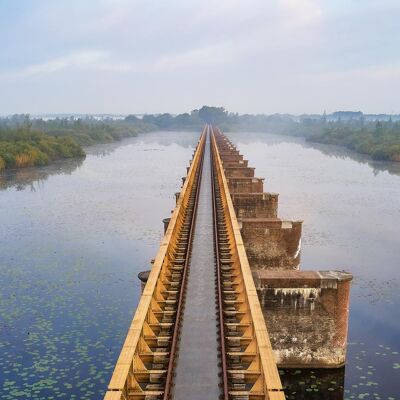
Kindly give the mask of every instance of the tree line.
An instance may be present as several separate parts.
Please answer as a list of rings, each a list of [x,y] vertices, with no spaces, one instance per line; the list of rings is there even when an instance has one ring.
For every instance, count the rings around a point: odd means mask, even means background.
[[[168,113],[144,115],[141,119],[132,114],[121,120],[104,119],[99,121],[92,117],[80,118],[57,118],[49,120],[33,119],[24,114],[0,119],[0,169],[45,165],[60,158],[85,157],[83,146],[99,143],[110,142],[142,133],[157,130],[191,130],[200,131],[206,122],[220,127],[223,131],[262,132],[305,137],[309,141],[344,146],[359,153],[370,155],[374,160],[400,161],[400,119],[393,120],[388,116],[375,116],[381,120],[367,119],[361,112],[339,112],[329,115],[315,115],[293,116],[288,114],[258,115],[231,113],[221,107],[204,106],[189,113],[174,115]]]
[[[58,159],[85,157],[85,152],[82,146],[98,143],[112,142],[127,137],[135,136],[139,133],[155,129],[154,126],[148,126],[140,120],[136,121],[130,119],[119,121],[98,121],[92,118],[78,119],[71,118],[55,119],[46,121],[42,119],[32,119],[27,115],[15,115],[11,117],[0,119],[0,171],[9,168],[19,168],[33,166],[42,166]]]
[[[386,115],[366,116],[360,112],[337,112],[330,115],[294,116],[288,114],[258,115],[230,113],[222,107],[214,107],[204,106],[200,109],[194,110],[190,113],[181,114],[174,116],[170,114],[145,115],[142,120],[161,129],[170,130],[184,129],[193,130],[201,130],[205,123],[216,125],[225,131],[262,132],[305,137],[307,141],[338,145],[346,147],[359,153],[366,154],[377,160],[400,161],[400,119],[393,121],[391,117]]]

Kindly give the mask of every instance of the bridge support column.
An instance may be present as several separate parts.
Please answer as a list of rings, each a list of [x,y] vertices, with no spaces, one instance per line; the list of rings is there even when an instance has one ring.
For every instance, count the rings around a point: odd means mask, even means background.
[[[171,219],[172,218],[165,218],[162,220],[164,229],[164,234],[165,234],[168,228],[169,223]]]
[[[248,167],[248,160],[241,159],[239,160],[229,160],[225,159],[227,160],[223,160],[223,164],[224,168],[237,167]]]
[[[264,178],[248,177],[232,177],[227,179],[228,186],[231,194],[242,193],[263,193],[263,184]]]
[[[290,270],[299,268],[300,260],[302,221],[285,221],[275,218],[243,218],[241,221],[241,232],[246,251],[251,268],[270,269],[277,269]]]
[[[278,199],[279,195],[275,193],[238,193],[231,195],[237,218],[277,218],[278,212]]]
[[[254,280],[269,332],[272,346],[279,367],[286,368],[335,368],[343,366],[345,362],[348,330],[349,298],[352,275],[348,273],[339,271],[271,271],[258,269],[253,271]]]
[[[224,167],[225,173],[227,178],[232,178],[236,177],[240,178],[249,177],[254,177],[254,174],[255,168],[241,166],[237,165],[238,166]]]

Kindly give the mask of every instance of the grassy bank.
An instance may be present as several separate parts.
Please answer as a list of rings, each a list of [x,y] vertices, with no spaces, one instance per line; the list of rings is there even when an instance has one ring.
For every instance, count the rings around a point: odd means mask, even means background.
[[[55,160],[69,158],[86,157],[82,146],[111,142],[127,137],[135,136],[139,133],[151,131],[154,127],[139,120],[110,121],[104,122],[89,120],[58,119],[49,121],[37,120],[31,120],[27,117],[17,116],[0,121],[0,171],[5,169],[47,165]]]
[[[361,126],[350,124],[345,125],[336,123],[334,124],[330,123],[326,126],[322,126],[318,131],[310,134],[307,138],[308,141],[329,144],[340,145],[359,153],[369,155],[375,160],[379,160],[400,162],[400,123],[384,122],[375,122]]]
[[[27,130],[23,128],[8,128],[4,129],[0,129],[0,170],[11,168],[19,168],[31,166],[39,166],[46,165],[52,161],[63,158],[80,157],[84,157],[85,154],[81,146],[74,141],[71,137],[56,137],[47,135],[42,132],[34,130]]]

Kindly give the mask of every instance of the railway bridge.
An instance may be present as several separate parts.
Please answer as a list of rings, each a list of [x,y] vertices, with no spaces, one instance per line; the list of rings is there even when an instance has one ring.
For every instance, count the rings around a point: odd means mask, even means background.
[[[295,315],[297,325],[308,324],[304,318],[315,310],[333,336],[328,347],[335,343],[337,351],[333,357],[320,349],[320,354],[308,354],[308,365],[339,366],[343,364],[347,333],[348,289],[346,285],[351,279],[351,275],[335,271],[302,273],[299,269],[300,255],[301,221],[283,221],[277,217],[277,194],[263,193],[263,179],[254,177],[254,170],[223,134],[216,128],[206,125],[200,137],[180,193],[176,195],[176,206],[170,218],[165,220],[165,233],[151,270],[145,277],[142,294],[105,395],[104,400],[207,399],[242,400],[258,399],[285,400],[277,366],[299,366],[304,358],[304,348],[294,344],[293,335],[301,336],[301,326],[293,330],[290,344],[283,343],[279,330],[291,331],[282,318],[286,314],[290,320]],[[336,307],[325,315],[321,309]],[[267,305],[276,303],[280,305],[276,308]],[[299,309],[307,310],[299,317]],[[322,299],[328,295],[330,303]]]

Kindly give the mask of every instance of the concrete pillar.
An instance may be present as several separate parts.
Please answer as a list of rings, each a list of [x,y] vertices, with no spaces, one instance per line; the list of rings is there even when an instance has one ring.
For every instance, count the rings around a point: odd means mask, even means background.
[[[227,160],[222,160],[222,165],[223,163],[224,168],[236,167],[238,166],[247,167],[248,165],[248,160],[244,160],[244,159],[242,160],[231,161]]]
[[[279,195],[275,193],[237,193],[231,195],[237,218],[277,218],[278,212],[278,199]]]
[[[253,275],[259,297],[264,314],[272,345],[279,367],[286,368],[337,368],[343,366],[345,362],[347,345],[349,298],[352,275],[348,273],[339,271],[280,271],[254,270]]]
[[[224,165],[224,168],[225,174],[227,178],[240,177],[238,178],[249,177],[254,177],[255,168],[241,166],[229,167],[225,167]]]
[[[164,229],[164,236],[168,228],[169,223],[171,219],[172,218],[165,218],[162,220]]]
[[[243,156],[239,154],[221,154],[220,152],[220,156],[223,163],[229,161],[235,161],[235,162],[243,160]]]
[[[286,269],[290,270],[299,268],[300,261],[302,221],[285,221],[274,218],[244,218],[238,222],[241,223],[241,232],[247,255],[251,268],[272,269]]]
[[[248,178],[246,177],[242,178],[234,177],[228,178],[227,176],[227,181],[230,193],[232,194],[239,193],[263,193],[263,184],[264,178]]]

